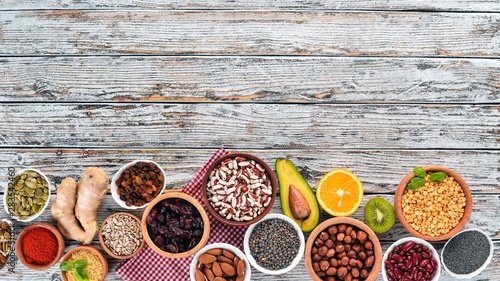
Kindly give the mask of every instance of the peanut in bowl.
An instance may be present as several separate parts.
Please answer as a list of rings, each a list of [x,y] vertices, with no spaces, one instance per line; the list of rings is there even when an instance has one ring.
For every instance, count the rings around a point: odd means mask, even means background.
[[[395,210],[399,221],[408,232],[414,236],[429,241],[439,241],[448,239],[463,229],[469,218],[472,210],[472,197],[469,187],[463,178],[457,173],[449,168],[438,166],[423,166],[420,171],[415,170],[404,177],[396,189],[395,198]],[[421,178],[421,187],[416,186],[412,188],[411,184],[414,178]],[[433,174],[438,175],[434,179],[430,179]],[[418,177],[414,172],[421,173]]]

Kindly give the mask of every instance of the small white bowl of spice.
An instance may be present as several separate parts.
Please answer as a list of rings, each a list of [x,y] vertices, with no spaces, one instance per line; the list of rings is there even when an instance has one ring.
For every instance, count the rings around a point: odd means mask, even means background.
[[[135,215],[125,212],[119,212],[107,217],[102,224],[100,229],[99,236],[100,244],[107,254],[116,259],[129,259],[139,252],[144,247],[145,241],[142,233],[141,220]]]
[[[441,258],[442,264],[446,272],[451,276],[458,279],[470,279],[480,274],[488,265],[492,260],[494,248],[491,238],[482,230],[474,228],[462,231],[448,240],[441,252]]]
[[[298,225],[290,218],[282,214],[268,214],[260,221],[249,226],[244,237],[244,251],[251,265],[259,271],[266,274],[275,275],[279,275],[284,274],[295,268],[302,258],[305,248],[305,241],[303,233]]]

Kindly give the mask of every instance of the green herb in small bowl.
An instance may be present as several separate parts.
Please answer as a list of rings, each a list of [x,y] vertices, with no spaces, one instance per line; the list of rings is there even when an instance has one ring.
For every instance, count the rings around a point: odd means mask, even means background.
[[[73,272],[78,281],[89,281],[89,277],[86,271],[85,272],[85,268],[88,264],[89,263],[85,260],[78,260],[73,263],[69,261],[65,261],[60,264],[59,268],[63,271],[68,271],[72,270],[75,272]]]

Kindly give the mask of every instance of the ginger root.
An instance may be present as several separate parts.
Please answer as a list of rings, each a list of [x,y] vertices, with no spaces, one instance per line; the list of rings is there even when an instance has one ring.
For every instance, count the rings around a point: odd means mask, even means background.
[[[52,216],[58,223],[58,227],[63,235],[68,238],[78,241],[85,245],[90,244],[97,233],[98,229],[97,218],[97,212],[102,200],[108,189],[108,178],[102,169],[95,167],[89,167],[83,174],[81,180],[77,183],[70,177],[64,179],[57,189],[57,194],[56,199],[51,208]]]

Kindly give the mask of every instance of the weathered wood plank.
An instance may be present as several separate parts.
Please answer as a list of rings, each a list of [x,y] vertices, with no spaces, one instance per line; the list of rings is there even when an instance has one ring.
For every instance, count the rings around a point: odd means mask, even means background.
[[[500,56],[500,14],[492,13],[420,13],[376,12],[256,11],[62,11],[0,11],[0,55],[95,54],[160,54],[164,55],[189,54],[217,55],[222,54],[268,55],[394,56],[495,57]]]
[[[500,172],[498,168],[500,157],[500,151],[436,150],[368,150],[287,149],[248,149],[243,142],[227,149],[236,152],[246,152],[256,155],[265,161],[274,169],[274,162],[279,157],[285,157],[292,160],[313,189],[321,177],[327,172],[335,168],[342,167],[349,169],[358,175],[364,185],[365,193],[393,193],[402,178],[411,171],[414,166],[437,165],[449,167],[462,175],[474,193],[489,192],[500,192]],[[54,187],[58,185],[67,175],[78,179],[86,167],[93,166],[101,166],[111,178],[123,164],[139,159],[148,159],[156,161],[164,168],[167,176],[167,184],[169,189],[180,189],[193,177],[215,150],[211,149],[196,149],[179,147],[171,149],[95,149],[86,150],[70,149],[4,149],[0,150],[0,186],[0,193],[7,186],[9,169],[17,171],[26,168],[36,168],[45,173]]]
[[[98,147],[159,148],[194,147],[202,148],[218,146],[257,148],[327,148],[362,149],[366,148],[451,149],[499,149],[498,123],[500,114],[499,106],[475,105],[442,105],[426,104],[422,105],[374,104],[255,104],[210,103],[206,104],[188,103],[184,104],[0,104],[0,111],[0,147]]]
[[[481,275],[471,280],[495,280],[495,274],[500,268],[500,252],[499,248],[500,244],[497,231],[500,226],[497,218],[497,214],[500,204],[500,200],[498,196],[486,195],[474,195],[473,200],[474,208],[469,222],[465,228],[479,227],[488,233],[495,241],[495,251],[493,261]],[[42,272],[36,272],[28,269],[18,262],[14,267],[14,274],[6,270],[2,280],[35,280],[53,280],[54,276],[58,276],[59,272],[56,265],[50,269]],[[387,250],[391,243],[398,239],[409,236],[408,232],[397,222],[393,228],[387,233],[379,235],[379,239],[382,241],[383,251]],[[124,211],[113,200],[110,196],[106,196],[100,209],[98,220],[100,225],[106,216],[117,211]],[[273,280],[304,280],[305,276],[309,276],[303,260],[300,264],[287,275],[273,278]],[[121,280],[114,271],[120,262],[108,256],[109,270],[107,280]],[[48,222],[55,225],[55,221],[52,218],[48,209],[35,222]],[[269,280],[269,277],[252,269],[252,280]],[[359,220],[364,221],[361,207],[351,216]],[[272,213],[281,213],[280,200],[276,200]],[[13,222],[17,233],[28,224]],[[444,272],[439,280],[454,280]],[[66,245],[68,249],[77,243],[71,241],[66,241]],[[130,211],[140,217],[142,216],[142,210]],[[1,207],[0,212],[0,217],[6,217],[5,211]],[[443,245],[443,243],[432,243],[439,250]],[[367,195],[364,199],[363,205],[374,195]],[[386,195],[382,195],[391,202],[393,202],[392,196]],[[96,238],[92,244],[101,248]],[[381,272],[376,280],[382,280]],[[329,218],[329,216],[323,215],[322,220]],[[52,195],[51,202],[53,202],[55,196]]]
[[[331,1],[262,1],[256,0],[238,1],[222,0],[200,1],[199,0],[167,1],[152,0],[146,1],[122,1],[112,0],[103,2],[93,0],[89,1],[51,0],[40,1],[34,0],[19,1],[13,0],[3,0],[0,10],[63,9],[148,9],[213,9],[274,10],[278,9],[305,10],[315,9],[330,10],[425,10],[448,11],[482,11],[487,12],[500,11],[500,5],[498,1],[492,0],[478,0],[474,1],[458,0],[449,0],[435,1],[417,0],[413,1],[409,0],[373,1],[368,0],[352,1],[343,0]]]
[[[73,102],[108,101],[187,102],[223,101],[234,102],[319,102],[323,103],[338,102],[400,102],[467,103],[494,103],[500,101],[500,61],[485,59],[431,59],[304,57],[137,57],[133,56],[105,57],[58,57],[0,58],[0,101],[69,101]]]

